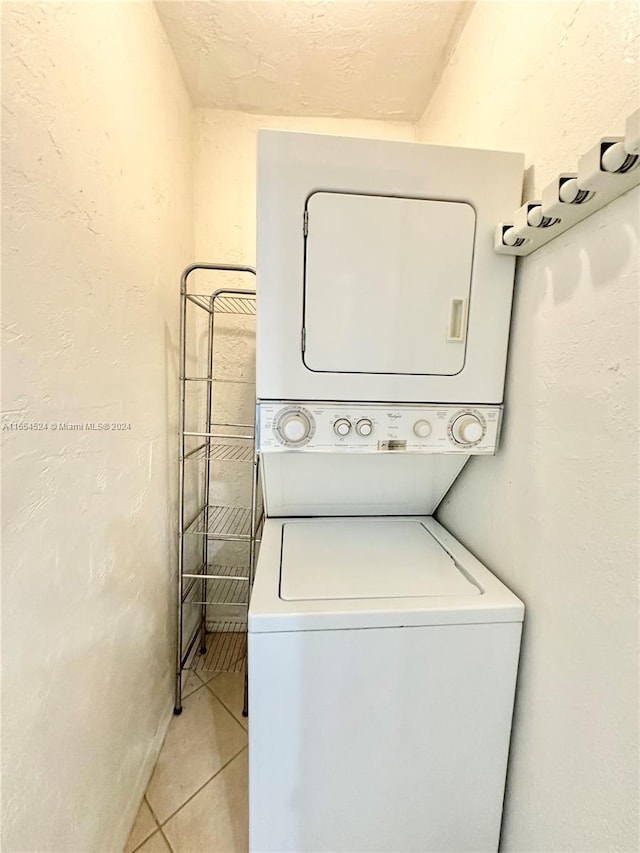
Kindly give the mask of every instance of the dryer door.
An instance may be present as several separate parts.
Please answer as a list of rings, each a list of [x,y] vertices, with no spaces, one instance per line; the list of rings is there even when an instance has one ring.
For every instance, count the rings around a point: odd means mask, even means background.
[[[467,315],[470,293],[476,217],[470,203],[335,192],[315,192],[308,199],[306,209],[303,360],[310,371],[359,374],[454,375],[461,371],[465,363]]]

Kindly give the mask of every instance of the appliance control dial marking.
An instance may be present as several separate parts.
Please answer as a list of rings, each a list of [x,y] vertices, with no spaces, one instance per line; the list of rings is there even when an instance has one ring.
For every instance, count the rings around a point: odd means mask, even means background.
[[[486,423],[483,417],[477,411],[462,411],[455,414],[449,424],[448,430],[449,436],[453,443],[459,446],[464,446],[469,447],[477,445],[483,438],[486,432]]]
[[[336,434],[343,437],[348,435],[351,430],[352,424],[348,419],[344,418],[340,418],[335,421],[334,426],[334,430]]]
[[[300,447],[306,444],[314,434],[315,428],[315,422],[313,416],[305,409],[301,407],[291,407],[280,411],[276,416],[275,425],[275,433],[279,441],[287,447]]]

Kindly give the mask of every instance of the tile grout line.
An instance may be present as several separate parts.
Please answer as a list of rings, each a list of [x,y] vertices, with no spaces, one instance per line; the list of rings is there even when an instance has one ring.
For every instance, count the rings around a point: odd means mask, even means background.
[[[160,826],[154,813],[146,797],[146,791],[140,804],[146,804],[151,814],[155,827],[150,834],[143,839],[130,853],[136,853],[154,834],[160,830]]]
[[[248,742],[223,765],[184,802],[162,822],[159,820],[146,796],[146,791],[142,799],[147,805],[154,821],[156,827],[151,834],[142,841],[131,853],[136,853],[155,833],[159,831],[172,853],[174,852],[168,839],[165,835],[163,828],[171,819],[177,815],[179,811],[199,793],[243,752],[248,746]],[[247,731],[237,719],[231,711],[214,692],[209,686],[209,682],[204,682],[200,676],[196,673],[198,679],[202,682],[200,686],[190,693],[185,699],[190,698],[203,688],[206,688],[208,692],[223,708],[231,717],[235,723],[239,726],[244,734],[247,735]]]
[[[154,821],[156,825],[156,829],[155,829],[153,834],[160,829],[161,825],[149,801],[148,800],[145,792],[143,799],[146,803],[150,811]],[[135,853],[135,851],[132,852]]]
[[[194,671],[202,682],[203,686],[205,686],[211,681],[215,680],[222,672],[216,671],[212,674],[210,679],[206,680],[203,678],[203,674],[199,671]]]
[[[248,730],[241,724],[237,718],[233,713],[226,705],[217,695],[211,687],[210,688],[208,683],[204,685],[206,687],[216,700],[227,712],[232,718],[236,724],[240,726],[241,730],[248,736]]]
[[[162,828],[160,825],[158,830],[160,834],[164,840],[170,852],[170,853],[174,853],[173,849],[169,841]]]
[[[171,819],[172,819],[197,795],[238,757],[248,748],[248,742],[222,766],[202,785],[190,796],[181,805],[181,806],[172,813],[161,823],[158,821],[158,827],[161,831]]]
[[[195,670],[190,671],[195,675],[200,684],[197,688],[190,693],[183,697],[185,699],[192,695],[199,690],[204,686],[206,685],[206,683]]]
[[[230,713],[233,718],[241,727],[243,731],[247,732],[247,730],[229,707],[225,703],[215,692],[211,686],[207,682],[204,686],[208,688],[209,690],[226,710]],[[248,717],[244,718],[248,720]]]
[[[203,682],[202,684],[201,684],[189,693],[187,695],[183,695],[183,700],[185,700],[195,695],[195,693],[199,692],[202,688],[206,686]]]

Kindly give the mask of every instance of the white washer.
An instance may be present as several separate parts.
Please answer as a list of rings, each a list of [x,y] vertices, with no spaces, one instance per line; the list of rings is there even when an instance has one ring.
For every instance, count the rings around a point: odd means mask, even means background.
[[[250,707],[250,850],[332,853],[340,851],[495,851],[498,845],[513,702],[524,607],[518,599],[431,517],[267,519],[249,614]]]

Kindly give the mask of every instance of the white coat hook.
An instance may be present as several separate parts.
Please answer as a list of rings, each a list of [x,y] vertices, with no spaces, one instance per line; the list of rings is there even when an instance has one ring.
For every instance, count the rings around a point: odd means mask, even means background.
[[[604,137],[579,159],[577,173],[562,173],[543,190],[541,200],[528,202],[514,214],[512,223],[501,223],[496,227],[494,235],[494,248],[497,253],[523,256],[528,255],[591,214],[640,183],[640,110],[636,110],[627,120],[625,137]]]
[[[624,145],[627,152],[631,154],[640,155],[640,109],[638,109],[627,119]]]
[[[622,140],[605,147],[601,155],[601,167],[603,171],[614,173],[625,173],[636,167],[640,158],[635,154],[626,152],[624,142]]]

